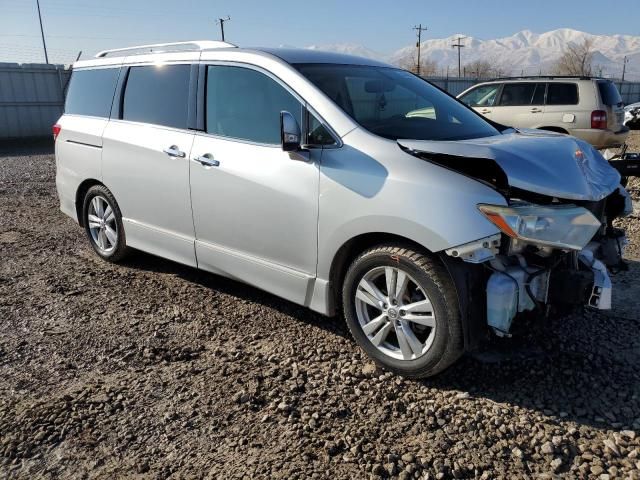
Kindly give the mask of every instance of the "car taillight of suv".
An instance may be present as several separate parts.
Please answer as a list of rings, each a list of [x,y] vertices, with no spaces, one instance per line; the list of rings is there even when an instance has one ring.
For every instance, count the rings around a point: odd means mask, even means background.
[[[607,129],[607,113],[603,110],[594,110],[591,115],[591,129]]]

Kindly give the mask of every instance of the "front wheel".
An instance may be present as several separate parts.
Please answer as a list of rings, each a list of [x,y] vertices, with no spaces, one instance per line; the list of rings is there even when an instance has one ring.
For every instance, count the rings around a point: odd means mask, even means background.
[[[463,337],[457,294],[451,278],[444,266],[435,259],[411,249],[390,245],[383,245],[366,251],[354,260],[346,274],[343,286],[343,303],[345,318],[352,334],[357,342],[374,361],[384,368],[408,377],[426,377],[435,375],[454,363],[463,352]]]

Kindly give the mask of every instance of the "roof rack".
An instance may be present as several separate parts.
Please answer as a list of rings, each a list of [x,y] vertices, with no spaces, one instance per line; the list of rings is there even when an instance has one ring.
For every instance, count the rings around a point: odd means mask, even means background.
[[[579,79],[584,80],[599,79],[603,79],[603,77],[583,75],[517,75],[519,76],[500,77],[492,80],[504,80],[527,79]]]
[[[167,43],[144,45],[116,49],[104,50],[97,53],[94,58],[103,58],[113,54],[120,54],[127,53],[130,55],[136,55],[152,53],[158,53],[182,51],[199,51],[211,49],[226,48],[234,48],[238,46],[227,42],[206,40],[204,41],[192,41]]]

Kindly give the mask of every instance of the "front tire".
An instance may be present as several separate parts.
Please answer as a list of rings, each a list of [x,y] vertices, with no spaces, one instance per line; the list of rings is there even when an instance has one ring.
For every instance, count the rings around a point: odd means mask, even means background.
[[[103,185],[93,185],[86,193],[83,204],[83,222],[88,239],[95,252],[103,259],[114,263],[124,259],[128,251],[121,213],[113,194]]]
[[[461,319],[457,295],[452,279],[443,265],[436,260],[413,249],[392,245],[383,245],[367,250],[355,259],[348,270],[343,285],[343,304],[345,319],[354,338],[361,348],[380,366],[403,376],[417,378],[433,376],[445,369],[457,360],[463,352],[463,339]]]

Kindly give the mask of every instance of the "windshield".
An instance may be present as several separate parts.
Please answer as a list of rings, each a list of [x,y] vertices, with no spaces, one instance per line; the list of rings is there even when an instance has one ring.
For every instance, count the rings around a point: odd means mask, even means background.
[[[470,109],[422,79],[406,71],[393,68],[369,66],[330,64],[298,64],[294,66],[307,78],[319,88],[360,125],[375,134],[392,140],[403,139],[432,140],[462,140],[496,135],[500,132]]]

